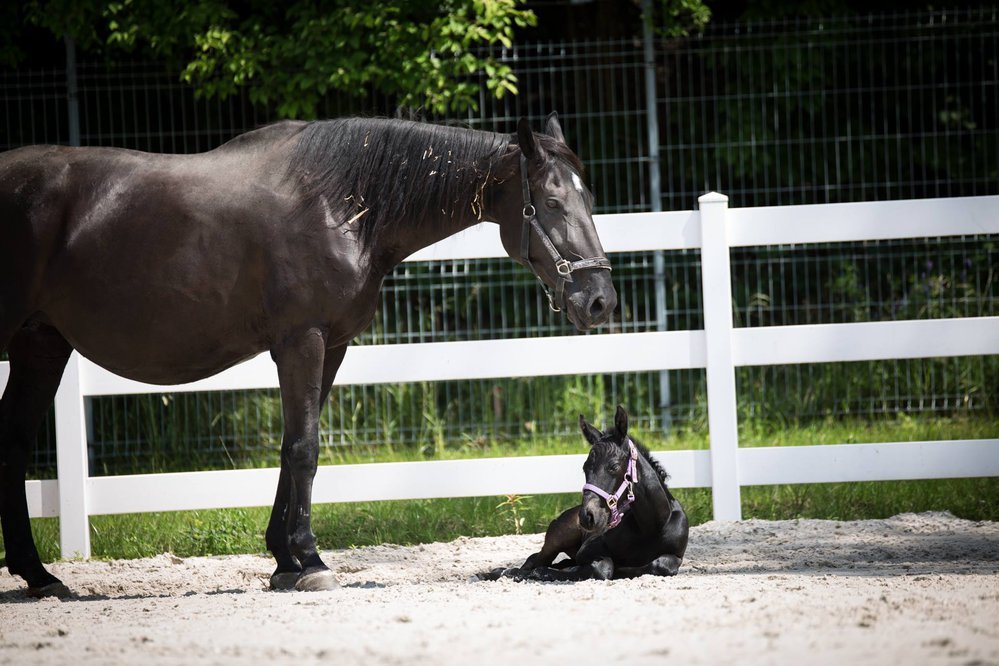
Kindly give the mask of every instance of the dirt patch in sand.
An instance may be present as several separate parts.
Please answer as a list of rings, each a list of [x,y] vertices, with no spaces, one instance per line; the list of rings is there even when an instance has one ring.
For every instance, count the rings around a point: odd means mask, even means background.
[[[518,565],[541,545],[542,535],[466,539],[412,547],[387,545],[326,553],[326,559],[344,587],[323,593],[277,593],[266,590],[272,560],[262,556],[181,559],[169,554],[143,560],[57,563],[51,568],[78,596],[68,600],[26,598],[21,580],[0,573],[0,664],[122,663],[239,664],[259,659],[300,665],[340,660],[365,664],[574,663],[699,663],[912,663],[999,664],[999,523],[964,521],[944,513],[898,515],[892,519],[849,522],[807,520],[714,522],[692,529],[687,557],[677,577],[560,584],[473,581],[473,574],[499,566]]]

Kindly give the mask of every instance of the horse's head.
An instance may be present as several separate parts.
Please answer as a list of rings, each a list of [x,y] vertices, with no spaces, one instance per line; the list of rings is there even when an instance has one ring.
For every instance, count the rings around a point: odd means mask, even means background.
[[[599,534],[617,526],[634,497],[632,486],[637,482],[638,452],[628,436],[628,416],[623,407],[617,406],[613,428],[603,432],[590,425],[581,414],[579,424],[584,437],[591,444],[591,450],[584,464],[585,484],[583,488],[583,501],[579,511],[579,523],[584,530]]]
[[[514,144],[520,150],[514,150],[519,163],[515,176],[508,180],[509,196],[516,203],[507,207],[511,212],[501,224],[501,238],[508,254],[531,269],[546,288],[552,310],[564,310],[578,330],[587,330],[606,322],[616,306],[617,296],[610,277],[610,266],[597,235],[592,216],[593,197],[583,180],[581,161],[566,144],[556,113],[548,117],[544,134],[534,134],[525,118],[520,120]]]

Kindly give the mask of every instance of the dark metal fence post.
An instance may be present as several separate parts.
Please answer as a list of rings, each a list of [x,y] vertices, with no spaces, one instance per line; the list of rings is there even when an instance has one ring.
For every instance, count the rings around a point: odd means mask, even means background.
[[[64,37],[66,56],[66,71],[67,105],[69,132],[69,145],[74,146],[80,146],[80,126],[76,63],[75,43],[71,37]]]
[[[650,209],[654,213],[662,210],[658,116],[657,105],[656,67],[652,25],[652,0],[642,0],[645,85],[649,175]],[[657,325],[657,331],[667,331],[667,317],[664,251],[654,251],[654,279]],[[661,371],[659,376],[661,422],[664,433],[668,433],[672,425],[671,401],[668,371]]]

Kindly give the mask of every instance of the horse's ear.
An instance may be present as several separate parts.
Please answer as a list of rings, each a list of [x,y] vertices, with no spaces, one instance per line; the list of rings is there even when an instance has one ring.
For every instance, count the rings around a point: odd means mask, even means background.
[[[599,441],[601,434],[598,430],[587,422],[581,413],[579,416],[579,425],[585,439],[592,445]]]
[[[558,119],[557,112],[553,111],[548,116],[546,122],[545,133],[562,143],[566,143],[564,135]]]
[[[622,441],[627,437],[628,427],[628,415],[625,409],[620,405],[618,405],[616,410],[614,422],[616,430]]]
[[[529,160],[542,158],[541,149],[537,142],[533,131],[527,118],[523,117],[519,120],[517,130],[518,142],[523,155]]]

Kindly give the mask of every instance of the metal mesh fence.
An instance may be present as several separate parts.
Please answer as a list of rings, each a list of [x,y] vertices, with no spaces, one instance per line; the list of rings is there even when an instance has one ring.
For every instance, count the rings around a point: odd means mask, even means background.
[[[702,37],[655,43],[653,62],[646,64],[640,40],[518,45],[493,52],[518,74],[521,94],[494,101],[483,92],[478,109],[451,120],[484,130],[510,131],[524,114],[539,128],[545,114],[557,108],[569,141],[586,162],[599,213],[653,210],[649,122],[658,127],[663,209],[689,209],[703,191],[718,189],[737,207],[999,193],[999,78],[996,9],[986,9],[712,26]],[[424,446],[465,446],[480,440],[570,433],[579,411],[601,420],[617,402],[627,404],[639,429],[699,427],[703,422],[703,371],[489,380],[384,387],[356,386],[336,390],[323,418],[323,439],[329,446],[361,442]],[[738,249],[733,251],[733,308],[737,327],[996,314],[998,299],[995,238],[963,238]],[[929,413],[996,412],[999,365],[993,357],[739,369],[740,411],[750,418],[796,420],[835,415],[883,415],[900,411]],[[274,392],[225,392],[213,394],[95,398],[91,445],[94,473],[159,467],[237,465],[276,456],[280,441],[280,415]],[[532,277],[506,260],[405,263],[386,279],[375,321],[357,345],[568,334],[572,328],[549,310]],[[199,98],[155,63],[84,64],[77,71],[81,143],[166,152],[201,152],[273,119],[273,110],[251,104],[245,94],[220,101]],[[607,332],[701,328],[699,253],[667,251],[661,275],[651,252],[613,255],[620,307]],[[65,71],[0,72],[0,148],[68,141]],[[394,114],[393,99],[368,94],[326,99],[321,115]],[[36,454],[40,466],[55,465],[49,431]],[[654,119],[645,98],[647,74],[655,79]]]

